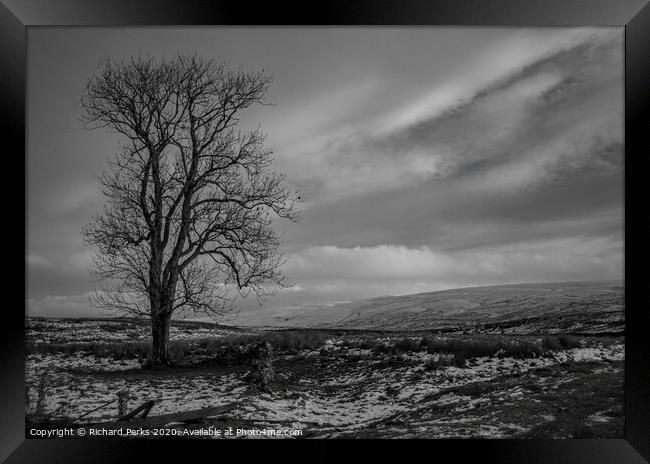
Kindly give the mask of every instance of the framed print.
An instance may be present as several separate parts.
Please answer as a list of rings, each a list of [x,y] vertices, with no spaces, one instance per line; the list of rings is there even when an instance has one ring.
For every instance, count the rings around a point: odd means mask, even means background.
[[[642,251],[638,199],[648,105],[650,8],[645,1],[365,2],[327,3],[309,12],[278,4],[258,7],[224,2],[23,2],[2,0],[1,12],[3,123],[12,148],[5,157],[5,225],[2,232],[8,256],[24,263],[24,299],[8,283],[3,358],[2,458],[10,462],[79,462],[130,459],[150,445],[188,458],[187,450],[213,453],[212,439],[236,452],[239,439],[312,447],[338,457],[329,443],[357,439],[377,447],[416,444],[431,452],[496,462],[647,462],[650,456],[649,355],[639,273],[632,270]],[[20,278],[9,258],[5,267],[8,282]],[[25,230],[14,225],[23,213]]]

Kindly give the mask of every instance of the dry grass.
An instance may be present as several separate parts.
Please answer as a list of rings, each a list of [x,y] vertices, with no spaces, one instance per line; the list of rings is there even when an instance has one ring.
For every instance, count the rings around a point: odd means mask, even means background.
[[[357,339],[343,339],[342,347],[371,350],[372,356],[398,357],[412,353],[422,352],[452,355],[452,365],[463,367],[466,361],[479,357],[501,356],[523,359],[541,356],[547,353],[581,346],[580,339],[566,335],[545,336],[541,343],[524,339],[504,337],[476,338],[444,338],[431,335],[420,337],[404,337],[389,341],[365,338]],[[248,360],[247,350],[251,345],[265,341],[270,343],[277,353],[296,354],[303,350],[320,350],[323,357],[330,354],[323,348],[332,335],[326,331],[312,330],[280,330],[251,335],[234,335],[194,340],[170,342],[169,349],[171,361],[178,363],[188,362],[195,358],[200,359],[204,363],[208,361],[239,364]],[[137,359],[145,365],[150,358],[151,348],[150,343],[145,341],[120,341],[114,342],[50,343],[26,343],[26,354],[45,353],[60,353],[71,355],[81,352],[99,357],[109,357],[116,360],[127,359]],[[346,354],[349,361],[366,360],[370,355]]]

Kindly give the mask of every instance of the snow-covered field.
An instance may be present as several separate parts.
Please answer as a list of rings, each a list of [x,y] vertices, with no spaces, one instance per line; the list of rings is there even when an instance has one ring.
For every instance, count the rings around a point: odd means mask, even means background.
[[[27,318],[26,323],[26,340],[41,343],[72,343],[131,341],[148,341],[151,335],[151,330],[147,321],[130,319],[88,319],[44,318]],[[193,340],[252,332],[251,328],[244,331],[240,329],[207,323],[194,323],[190,321],[174,322],[170,328],[170,340],[174,341],[185,340]]]
[[[343,335],[326,340],[321,347],[292,353],[276,352],[275,368],[283,386],[266,393],[250,390],[244,378],[249,366],[215,366],[155,371],[142,370],[137,359],[116,359],[79,352],[70,354],[38,352],[28,355],[26,361],[26,381],[32,405],[36,400],[40,384],[45,374],[47,410],[63,412],[71,419],[82,417],[78,422],[99,422],[116,420],[117,400],[91,413],[96,408],[117,398],[117,392],[126,391],[130,397],[129,406],[135,407],[148,400],[158,400],[149,416],[196,410],[215,406],[232,405],[228,416],[260,424],[271,424],[303,429],[306,436],[323,437],[348,436],[410,436],[436,438],[451,437],[512,437],[545,432],[544,424],[561,436],[572,436],[577,429],[580,433],[615,437],[622,433],[622,388],[624,345],[622,339],[584,339],[581,347],[551,352],[525,359],[499,356],[471,357],[463,368],[445,363],[430,369],[431,363],[452,355],[414,351],[391,357],[343,344]],[[101,330],[101,323],[91,322],[75,323],[83,337]],[[581,402],[572,413],[570,401]],[[217,418],[203,418],[204,426]],[[377,337],[378,341],[390,341],[390,337]]]
[[[555,366],[568,360],[583,362],[610,363],[623,360],[623,345],[614,345],[609,347],[591,348],[578,348],[559,353],[550,358],[522,359],[487,357],[478,358],[468,367],[447,366],[435,371],[426,371],[418,361],[403,367],[376,368],[374,361],[360,362],[350,369],[343,369],[335,364],[326,368],[327,381],[323,381],[320,377],[302,380],[301,384],[305,393],[298,393],[289,398],[268,394],[252,398],[247,406],[240,408],[245,417],[319,426],[319,432],[334,436],[372,427],[385,420],[403,414],[411,414],[423,409],[430,412],[445,406],[454,406],[446,414],[429,421],[434,423],[442,421],[449,424],[449,412],[452,417],[494,402],[489,396],[475,397],[453,393],[455,388],[471,384],[479,384],[496,380],[503,376],[520,375],[539,368]],[[491,437],[508,436],[531,428],[515,424],[509,426],[502,424],[498,434],[495,427],[486,429],[485,435]],[[498,393],[496,402],[513,401],[524,398],[526,392],[520,387],[514,387]],[[424,362],[439,355],[420,354],[417,358]],[[483,436],[482,429],[470,431],[469,436]],[[435,432],[423,425],[422,432],[437,436]],[[452,434],[454,436],[468,436],[462,433]],[[406,432],[400,429],[397,434]]]

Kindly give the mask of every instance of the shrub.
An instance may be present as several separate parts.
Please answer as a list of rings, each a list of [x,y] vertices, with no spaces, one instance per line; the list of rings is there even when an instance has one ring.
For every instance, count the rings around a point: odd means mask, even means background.
[[[466,356],[464,351],[458,351],[454,353],[453,361],[452,361],[454,366],[459,367],[465,367],[466,363]]]
[[[499,346],[499,349],[503,349],[504,353],[504,356],[508,356],[522,359],[540,356],[542,353],[542,348],[536,343],[528,341],[523,341],[515,341],[508,344],[503,344]]]
[[[372,348],[372,352],[374,355],[389,354],[394,354],[390,352],[392,351],[394,352],[394,347],[391,345],[381,342],[377,342]]]
[[[372,352],[376,355],[384,354],[392,356],[400,355],[412,352],[417,352],[422,350],[421,342],[416,341],[412,338],[406,338],[406,337],[396,341],[393,343],[387,343],[380,341],[375,342],[374,346],[372,346]]]
[[[125,341],[121,342],[101,343],[86,342],[82,343],[48,343],[26,344],[26,354],[41,353],[48,353],[52,354],[61,353],[65,353],[71,355],[75,353],[82,352],[100,357],[105,357],[110,356],[119,359],[127,357],[136,357],[141,354],[148,354],[151,345],[147,342],[132,342]]]
[[[61,402],[53,410],[47,407],[47,403],[49,392],[51,387],[49,375],[44,372],[38,376],[38,383],[35,388],[36,392],[35,404],[29,392],[29,387],[25,391],[25,424],[26,430],[34,427],[41,428],[58,428],[71,425],[73,421],[68,415],[69,411],[69,404],[66,400]]]
[[[395,348],[403,353],[414,352],[420,351],[419,342],[411,338],[405,338],[398,340],[395,344]]]
[[[372,349],[376,346],[377,342],[374,340],[365,338],[355,342],[347,342],[346,340],[346,346],[355,347],[355,348],[364,349]]]
[[[579,339],[570,336],[565,334],[562,334],[557,337],[559,341],[563,348],[567,349],[581,347],[581,344]]]
[[[562,349],[562,344],[557,336],[544,336],[542,342],[542,346],[545,351],[558,351]]]
[[[552,335],[543,337],[542,344],[544,350],[549,351],[559,351],[563,349],[568,349],[575,348],[583,346],[582,345],[579,339],[565,334],[561,334],[557,335]]]
[[[133,395],[130,394],[129,391],[124,389],[117,392],[118,402],[117,401],[118,418],[126,415],[129,411],[129,400],[133,399]]]
[[[440,358],[434,358],[430,359],[424,363],[424,369],[427,371],[434,371],[443,366],[447,364],[446,362],[446,358],[438,357]]]
[[[345,359],[349,362],[353,362],[364,361],[372,359],[372,357],[370,354],[360,353],[348,353]]]
[[[171,343],[168,349],[169,355],[170,360],[176,362],[184,360],[191,350],[191,347],[187,344],[175,343]]]
[[[331,356],[332,352],[328,349],[324,347],[322,347],[319,352],[319,356],[324,357],[326,357]]]
[[[390,397],[394,397],[398,395],[399,393],[399,389],[390,385],[388,386],[387,386],[384,393]]]
[[[36,402],[34,409],[34,416],[38,418],[43,417],[46,411],[46,405],[47,395],[49,388],[49,377],[45,372],[39,375],[39,380],[36,392],[37,397]]]
[[[499,355],[520,358],[536,357],[542,353],[541,348],[533,342],[521,340],[491,339],[472,340],[452,339],[443,340],[433,337],[423,337],[419,344],[421,348],[425,349],[429,354],[440,353],[454,354],[462,352],[468,358],[491,356]]]
[[[25,419],[27,427],[35,426],[42,427],[53,425],[57,423],[61,424],[70,421],[67,417],[68,403],[64,402],[60,403],[54,411],[48,410],[47,401],[51,385],[50,381],[51,379],[47,373],[43,371],[38,377],[38,382],[35,389],[36,393],[35,403],[32,405],[32,400],[27,387],[25,393]]]
[[[272,331],[257,335],[238,335],[225,337],[215,340],[215,345],[222,347],[225,346],[245,346],[253,343],[268,342],[272,345],[275,350],[286,351],[297,351],[307,349],[316,350],[331,336],[321,331],[306,330],[302,331],[296,330],[284,330],[282,331]]]

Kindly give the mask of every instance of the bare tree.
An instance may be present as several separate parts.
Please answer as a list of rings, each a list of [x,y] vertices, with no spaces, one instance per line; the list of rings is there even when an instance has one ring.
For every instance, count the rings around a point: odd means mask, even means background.
[[[236,129],[242,111],[255,104],[264,104],[270,80],[265,74],[231,70],[224,62],[193,56],[179,56],[175,59],[132,58],[120,63],[106,62],[88,82],[86,93],[82,99],[83,119],[87,128],[106,128],[120,135],[121,150],[98,179],[106,199],[105,208],[82,230],[86,242],[97,247],[91,267],[99,286],[94,299],[96,305],[152,318],[152,365],[169,364],[168,345],[171,316],[178,310],[205,312],[217,319],[232,309],[234,288],[243,296],[252,291],[261,299],[275,285],[286,285],[285,277],[278,270],[284,259],[279,252],[279,239],[271,227],[273,216],[297,221],[296,196],[286,183],[283,176],[271,170],[272,153],[263,147],[264,138],[259,130],[241,132]]]

